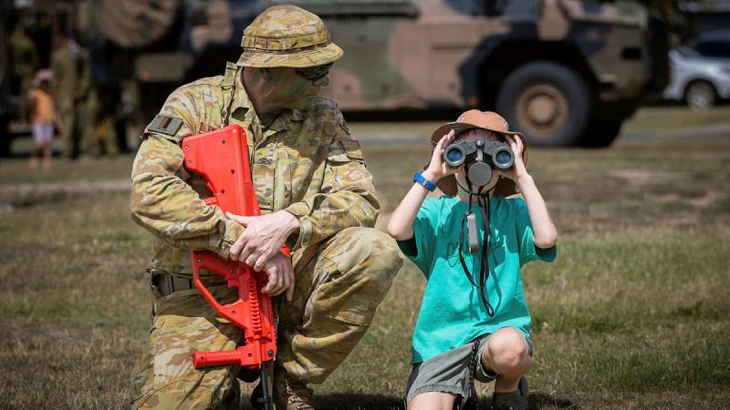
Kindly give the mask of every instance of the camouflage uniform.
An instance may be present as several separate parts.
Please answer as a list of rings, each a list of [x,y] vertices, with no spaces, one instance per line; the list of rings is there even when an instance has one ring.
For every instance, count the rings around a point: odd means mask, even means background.
[[[283,65],[281,61],[264,61],[245,51],[238,64],[229,63],[223,76],[202,79],[177,89],[165,103],[159,115],[182,119],[181,128],[167,133],[153,132],[148,125],[133,166],[131,207],[134,220],[157,236],[154,257],[147,271],[191,277],[190,250],[211,250],[226,258],[231,246],[246,228],[226,218],[218,208],[206,206],[201,198],[209,196],[203,178],[183,171],[183,153],[179,145],[183,138],[231,124],[239,124],[247,133],[256,195],[263,214],[285,210],[299,218],[300,232],[289,239],[297,284],[292,302],[278,298],[278,363],[289,375],[305,382],[322,383],[340,364],[363,336],[402,263],[393,239],[372,228],[380,208],[370,174],[365,167],[359,143],[351,137],[343,117],[334,102],[318,97],[308,110],[289,109],[282,112],[268,127],[263,127],[244,88],[241,74],[244,66]],[[216,408],[229,391],[238,369],[232,367],[195,371],[191,359],[192,350],[233,349],[242,332],[215,314],[194,288],[160,298],[153,288],[154,316],[148,347],[138,361],[132,381],[132,407],[175,407]],[[306,67],[335,61],[342,52],[329,47],[329,38],[319,36],[324,28],[322,21],[313,36],[293,38],[293,44],[321,43],[319,61],[316,54],[306,52],[301,62],[288,62]],[[292,6],[277,6],[263,13],[277,24],[286,23]],[[235,289],[226,289],[215,276],[206,277],[219,300],[235,297]],[[244,51],[257,47],[254,22],[244,35]],[[274,38],[264,47],[282,46]],[[289,26],[282,26],[289,35],[298,33]],[[294,46],[283,44],[284,51]]]
[[[83,100],[89,85],[88,59],[85,50],[79,48],[78,52],[73,53],[67,44],[63,44],[51,55],[51,68],[53,72],[56,86],[56,92],[61,120],[65,126],[62,135],[62,139],[64,147],[64,155],[67,159],[76,157],[80,150],[79,131],[83,128],[79,123],[77,103]]]
[[[90,86],[86,102],[86,111],[87,115],[86,126],[84,133],[84,142],[83,151],[95,157],[100,156],[103,152],[111,156],[116,156],[120,150],[115,127],[115,103],[112,96],[115,94],[108,85],[95,84]]]

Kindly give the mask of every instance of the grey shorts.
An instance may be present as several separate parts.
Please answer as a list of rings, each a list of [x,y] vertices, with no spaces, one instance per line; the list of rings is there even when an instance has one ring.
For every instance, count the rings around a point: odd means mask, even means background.
[[[446,392],[458,395],[464,400],[468,397],[470,390],[470,372],[469,365],[472,359],[473,341],[466,344],[431,358],[424,362],[413,365],[411,374],[406,387],[406,406],[416,395],[428,392]],[[493,381],[497,376],[483,367],[481,360],[483,352],[492,334],[486,334],[479,341],[476,359],[476,365],[473,373],[474,379],[486,383]],[[532,343],[527,339],[530,357],[532,355]]]

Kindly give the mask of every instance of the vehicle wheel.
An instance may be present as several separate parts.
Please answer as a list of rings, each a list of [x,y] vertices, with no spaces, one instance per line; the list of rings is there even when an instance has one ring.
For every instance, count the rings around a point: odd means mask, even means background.
[[[685,91],[685,100],[687,104],[692,110],[697,111],[708,109],[715,104],[716,94],[714,86],[710,83],[706,81],[695,81],[688,85]]]
[[[582,146],[590,148],[602,148],[610,146],[619,134],[623,123],[623,120],[594,120],[589,123],[587,130],[581,141]]]
[[[537,146],[556,147],[577,145],[587,127],[590,113],[591,97],[588,85],[580,75],[567,67],[553,62],[542,61],[526,64],[512,73],[498,92],[496,107],[499,113],[505,117],[510,124],[510,129],[524,133],[532,144]]]

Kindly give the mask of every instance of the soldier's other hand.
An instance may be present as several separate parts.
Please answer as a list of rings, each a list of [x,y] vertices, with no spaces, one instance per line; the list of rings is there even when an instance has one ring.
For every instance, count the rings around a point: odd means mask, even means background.
[[[279,211],[268,215],[251,217],[236,215],[229,212],[225,215],[230,219],[243,225],[246,229],[230,248],[229,255],[230,260],[243,262],[258,272],[262,270],[269,259],[279,252],[288,237],[299,229],[299,222],[297,218],[287,211]]]
[[[290,301],[292,298],[295,286],[295,278],[292,264],[290,259],[280,252],[270,258],[263,268],[263,272],[268,275],[268,283],[262,288],[262,292],[267,294],[273,297],[285,292],[287,300]]]

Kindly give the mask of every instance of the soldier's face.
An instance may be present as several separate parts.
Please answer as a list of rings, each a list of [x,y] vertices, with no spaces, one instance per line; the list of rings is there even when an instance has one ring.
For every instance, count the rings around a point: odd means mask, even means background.
[[[294,68],[271,68],[263,77],[265,82],[264,87],[265,93],[264,97],[269,105],[282,108],[297,109],[308,109],[312,104],[315,98],[319,93],[321,88],[329,84],[329,79],[327,75],[315,80],[309,80],[297,74]]]

